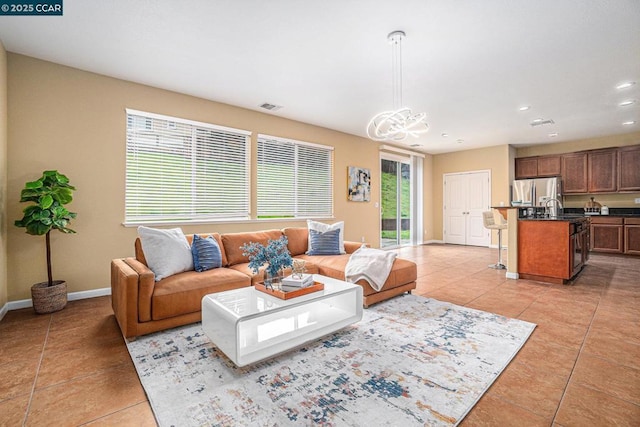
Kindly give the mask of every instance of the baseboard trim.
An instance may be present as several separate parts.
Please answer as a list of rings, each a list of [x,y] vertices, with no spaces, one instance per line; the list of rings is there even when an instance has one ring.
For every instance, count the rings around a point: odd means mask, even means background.
[[[6,302],[2,308],[0,308],[0,322],[9,310],[8,306],[8,302],[7,304]]]
[[[507,272],[506,274],[506,278],[508,279],[512,279],[516,280],[519,279],[519,274],[516,272]]]
[[[103,288],[99,289],[85,291],[81,291],[68,293],[67,297],[68,301],[71,301],[111,295],[111,288]],[[5,313],[10,310],[14,310],[32,307],[33,305],[31,299],[23,299],[25,300],[11,301],[6,303],[2,310],[6,309]],[[0,321],[4,315],[0,309]]]
[[[428,240],[424,242],[425,246],[427,244],[443,244],[445,243],[444,240],[435,240],[431,239],[433,240]]]

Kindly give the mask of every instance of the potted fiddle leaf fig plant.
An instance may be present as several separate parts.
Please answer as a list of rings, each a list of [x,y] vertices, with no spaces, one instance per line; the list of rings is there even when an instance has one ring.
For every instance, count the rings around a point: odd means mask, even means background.
[[[34,203],[23,209],[23,218],[14,222],[17,227],[24,227],[29,235],[45,235],[47,269],[48,281],[35,284],[31,287],[32,300],[34,309],[38,314],[51,313],[63,309],[67,302],[67,293],[66,280],[53,280],[52,272],[50,236],[51,231],[56,230],[65,233],[76,233],[68,227],[69,221],[76,217],[75,213],[69,211],[64,207],[73,200],[72,193],[76,188],[69,184],[69,178],[55,170],[44,171],[41,178],[35,181],[27,182],[21,193],[20,202],[29,202]]]

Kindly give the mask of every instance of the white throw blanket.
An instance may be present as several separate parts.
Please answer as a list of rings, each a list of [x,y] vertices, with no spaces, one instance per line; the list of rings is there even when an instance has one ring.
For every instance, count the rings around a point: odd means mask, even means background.
[[[378,249],[368,248],[363,246],[354,252],[351,256],[345,268],[345,275],[346,281],[354,283],[361,279],[366,280],[374,290],[379,291],[381,290],[388,277],[397,254],[393,252],[389,252]]]

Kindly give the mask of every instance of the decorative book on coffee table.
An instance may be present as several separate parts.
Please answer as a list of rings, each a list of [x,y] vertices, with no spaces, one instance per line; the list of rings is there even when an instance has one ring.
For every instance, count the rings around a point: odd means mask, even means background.
[[[314,284],[313,277],[311,274],[302,274],[300,275],[291,275],[282,279],[282,285],[293,288],[303,288]]]

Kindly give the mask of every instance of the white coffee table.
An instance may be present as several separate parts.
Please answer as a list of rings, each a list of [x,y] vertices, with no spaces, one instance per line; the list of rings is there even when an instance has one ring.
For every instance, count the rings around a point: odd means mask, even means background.
[[[283,300],[256,290],[252,287],[243,288],[206,295],[202,301],[202,326],[205,333],[217,347],[238,366],[244,366],[279,354],[333,332],[362,319],[363,310],[362,287],[339,280],[320,275],[314,275],[314,280],[324,284],[324,290],[315,292],[287,300]]]

